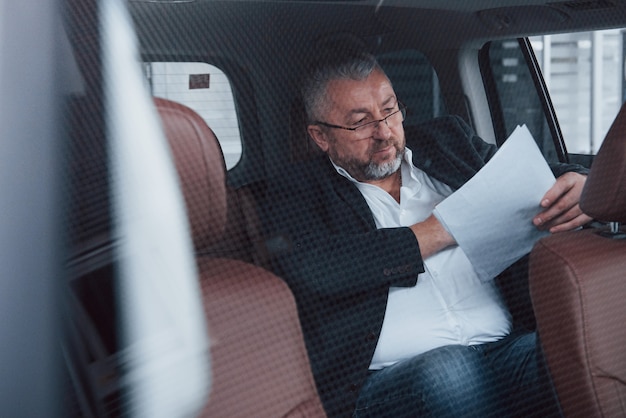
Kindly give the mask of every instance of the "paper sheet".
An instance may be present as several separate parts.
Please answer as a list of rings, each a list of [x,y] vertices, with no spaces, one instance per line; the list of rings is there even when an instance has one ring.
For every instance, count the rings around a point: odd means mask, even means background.
[[[462,187],[447,198],[435,208],[434,214],[452,235],[468,257],[481,280],[490,280],[531,250],[535,242],[549,232],[538,230],[532,223],[533,217],[542,211],[539,203],[547,190],[556,182],[554,176],[526,126],[516,127],[516,129],[489,162],[471,179]]]

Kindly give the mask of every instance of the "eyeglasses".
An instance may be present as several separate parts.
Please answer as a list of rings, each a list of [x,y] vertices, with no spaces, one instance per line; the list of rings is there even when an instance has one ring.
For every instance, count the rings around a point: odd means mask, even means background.
[[[351,131],[357,135],[357,139],[364,139],[372,137],[381,122],[384,122],[390,128],[396,127],[402,123],[406,116],[406,108],[402,103],[398,102],[398,110],[391,113],[384,118],[364,123],[355,127],[347,127],[335,125],[320,121],[316,121],[315,124],[337,129],[341,129]]]

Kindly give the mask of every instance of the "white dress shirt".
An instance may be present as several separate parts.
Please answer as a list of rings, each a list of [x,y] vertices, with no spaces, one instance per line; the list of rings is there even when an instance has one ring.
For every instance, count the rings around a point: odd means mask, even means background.
[[[480,281],[462,248],[454,245],[424,260],[425,273],[419,274],[416,287],[391,287],[381,334],[369,369],[380,369],[435,348],[452,344],[471,345],[495,341],[507,336],[511,329],[511,317],[493,280]],[[401,167],[402,181],[399,203],[389,194],[377,186],[355,180],[343,168],[334,165],[338,172],[356,184],[369,206],[378,228],[390,228],[408,226],[426,219],[432,214],[434,207],[453,192],[450,187],[428,176],[412,164],[412,152],[407,148]]]

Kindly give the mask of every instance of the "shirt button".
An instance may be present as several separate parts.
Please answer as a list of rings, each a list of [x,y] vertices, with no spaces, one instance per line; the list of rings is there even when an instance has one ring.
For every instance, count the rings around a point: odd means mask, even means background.
[[[372,332],[368,333],[368,334],[366,338],[366,341],[375,341],[377,338],[376,334]]]

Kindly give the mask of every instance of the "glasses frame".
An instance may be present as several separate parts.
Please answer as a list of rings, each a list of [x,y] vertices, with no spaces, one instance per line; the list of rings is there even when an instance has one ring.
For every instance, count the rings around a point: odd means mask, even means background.
[[[363,124],[356,127],[348,127],[337,125],[331,124],[321,121],[315,121],[314,124],[324,126],[330,128],[346,130],[354,132],[357,132],[363,128],[369,126],[374,126],[374,129],[377,129],[380,123],[384,121],[388,128],[389,127],[387,119],[401,112],[402,116],[402,123],[406,118],[406,111],[407,109],[405,105],[398,101],[398,110],[395,111],[383,118],[378,120],[374,120]]]

